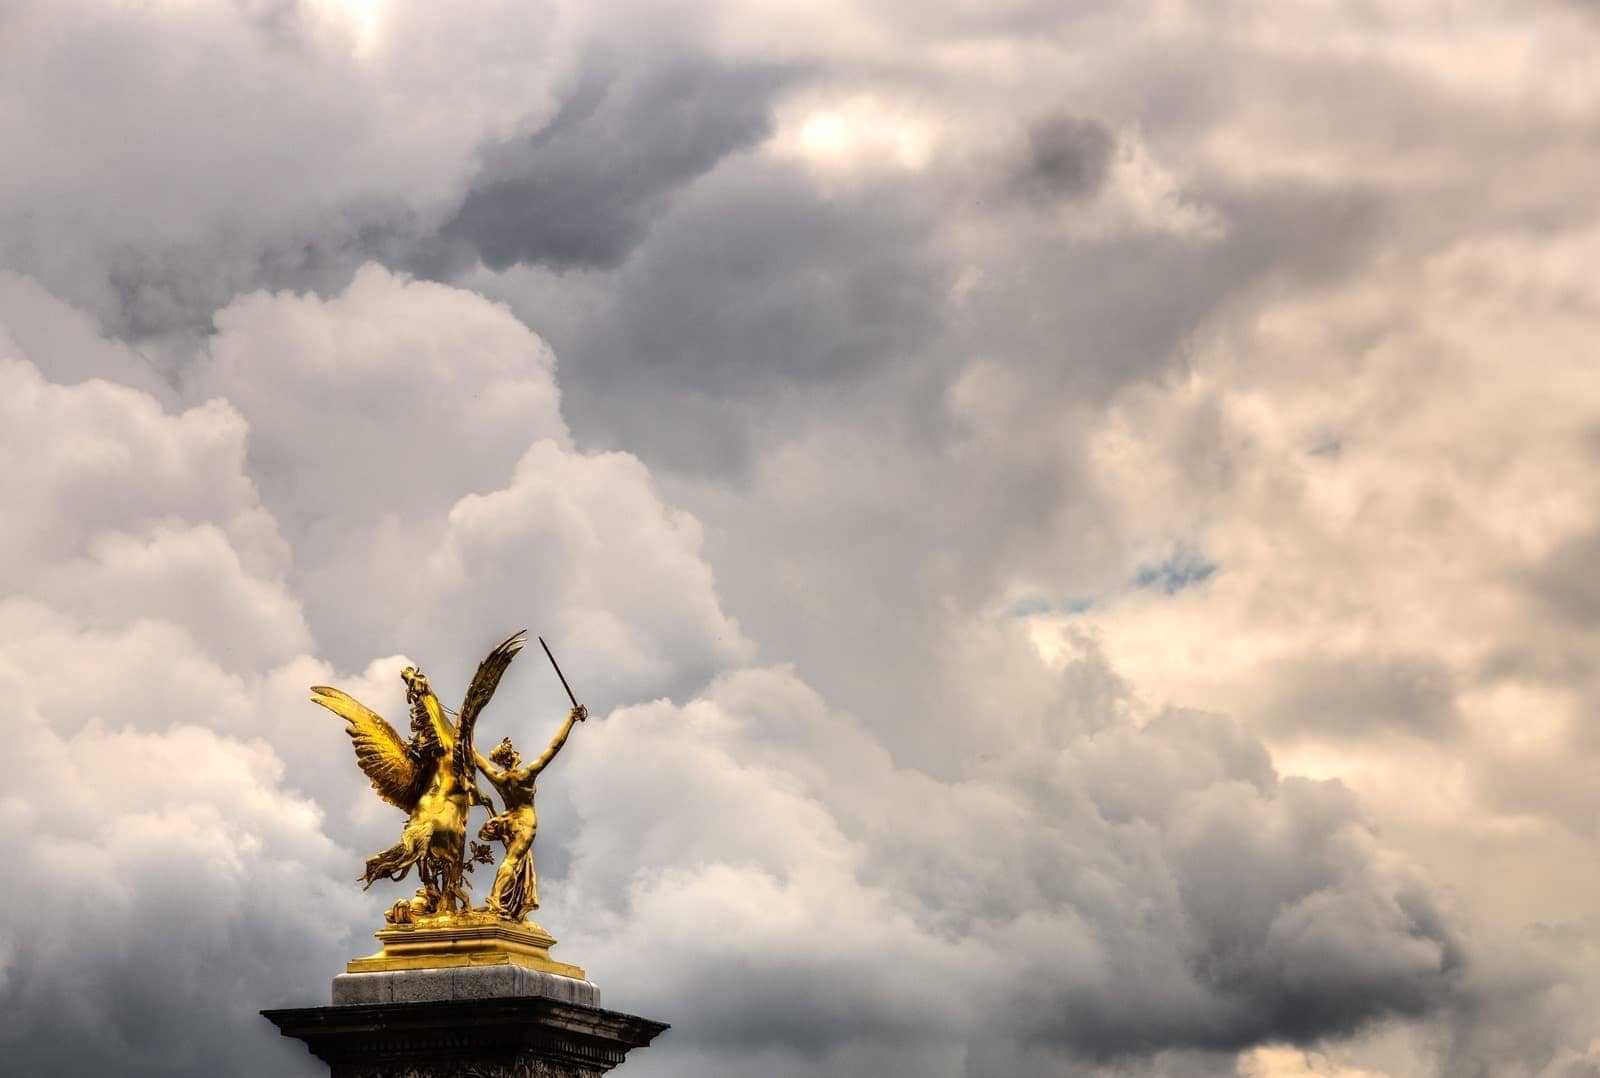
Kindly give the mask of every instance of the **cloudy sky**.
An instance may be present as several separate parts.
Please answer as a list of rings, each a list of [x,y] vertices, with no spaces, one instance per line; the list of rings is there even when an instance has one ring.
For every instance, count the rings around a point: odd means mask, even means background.
[[[29,1074],[314,1076],[318,1067],[255,1012],[318,1002],[405,886],[362,893],[353,878],[402,820],[366,789],[339,723],[307,702],[306,686],[331,682],[393,715],[412,660],[451,698],[490,645],[521,625],[547,636],[593,714],[541,786],[542,921],[616,1006],[674,1024],[628,1075],[1194,1078],[1595,1078],[1600,1075],[1600,182],[1600,7],[1586,0],[1134,0],[1128,3],[563,0],[3,0],[0,4],[0,630],[12,902],[0,925],[0,1052]],[[514,664],[481,730],[537,747],[568,705],[537,651]]]

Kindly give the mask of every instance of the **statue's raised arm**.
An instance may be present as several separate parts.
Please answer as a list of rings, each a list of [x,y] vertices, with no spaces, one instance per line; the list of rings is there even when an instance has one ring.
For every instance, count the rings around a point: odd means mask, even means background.
[[[546,768],[565,744],[575,724],[587,719],[587,709],[581,705],[577,705],[570,712],[548,746],[541,755],[528,765],[527,770],[531,776],[536,776]]]

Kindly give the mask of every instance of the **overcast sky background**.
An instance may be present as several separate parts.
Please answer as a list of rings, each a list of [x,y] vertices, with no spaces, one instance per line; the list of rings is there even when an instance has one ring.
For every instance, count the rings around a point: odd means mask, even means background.
[[[361,892],[353,878],[402,821],[360,777],[340,724],[306,701],[306,686],[329,682],[398,717],[401,666],[420,661],[449,703],[489,646],[524,624],[549,639],[592,714],[541,786],[542,921],[617,1007],[674,1023],[628,1075],[1216,1078],[1597,1078],[1600,1074],[1600,467],[1600,7],[1583,0],[1192,0],[900,3],[279,0],[0,0],[0,674],[8,698],[3,821],[12,895],[0,927],[0,1050],[20,1072],[310,1077],[318,1068],[255,1012],[318,1002],[405,886]],[[479,730],[536,749],[568,706],[537,652],[515,663]]]

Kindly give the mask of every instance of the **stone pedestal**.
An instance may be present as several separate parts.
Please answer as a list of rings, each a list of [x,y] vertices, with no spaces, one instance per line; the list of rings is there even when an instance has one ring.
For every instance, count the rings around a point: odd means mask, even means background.
[[[631,1049],[647,1046],[667,1025],[601,1008],[599,990],[579,968],[551,960],[547,949],[556,942],[537,926],[489,922],[390,927],[377,935],[385,947],[379,954],[349,962],[346,973],[333,979],[331,1006],[263,1011],[285,1036],[302,1039],[314,1055],[328,1064],[332,1078],[589,1078],[617,1067]]]

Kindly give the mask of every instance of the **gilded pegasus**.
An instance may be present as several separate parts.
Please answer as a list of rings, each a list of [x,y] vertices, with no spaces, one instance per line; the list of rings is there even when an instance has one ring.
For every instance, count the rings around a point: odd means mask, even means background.
[[[345,719],[359,765],[381,797],[409,815],[399,843],[367,859],[363,879],[368,888],[379,879],[402,880],[415,865],[422,884],[415,899],[395,904],[387,919],[398,924],[422,915],[448,914],[471,909],[463,873],[472,867],[465,857],[468,816],[472,805],[492,806],[476,784],[477,759],[472,740],[477,717],[492,697],[506,668],[524,644],[524,632],[518,632],[496,646],[479,665],[453,726],[422,671],[410,666],[401,673],[411,714],[411,739],[402,738],[382,717],[339,689],[314,685],[312,700]],[[475,858],[488,855],[475,849]]]

